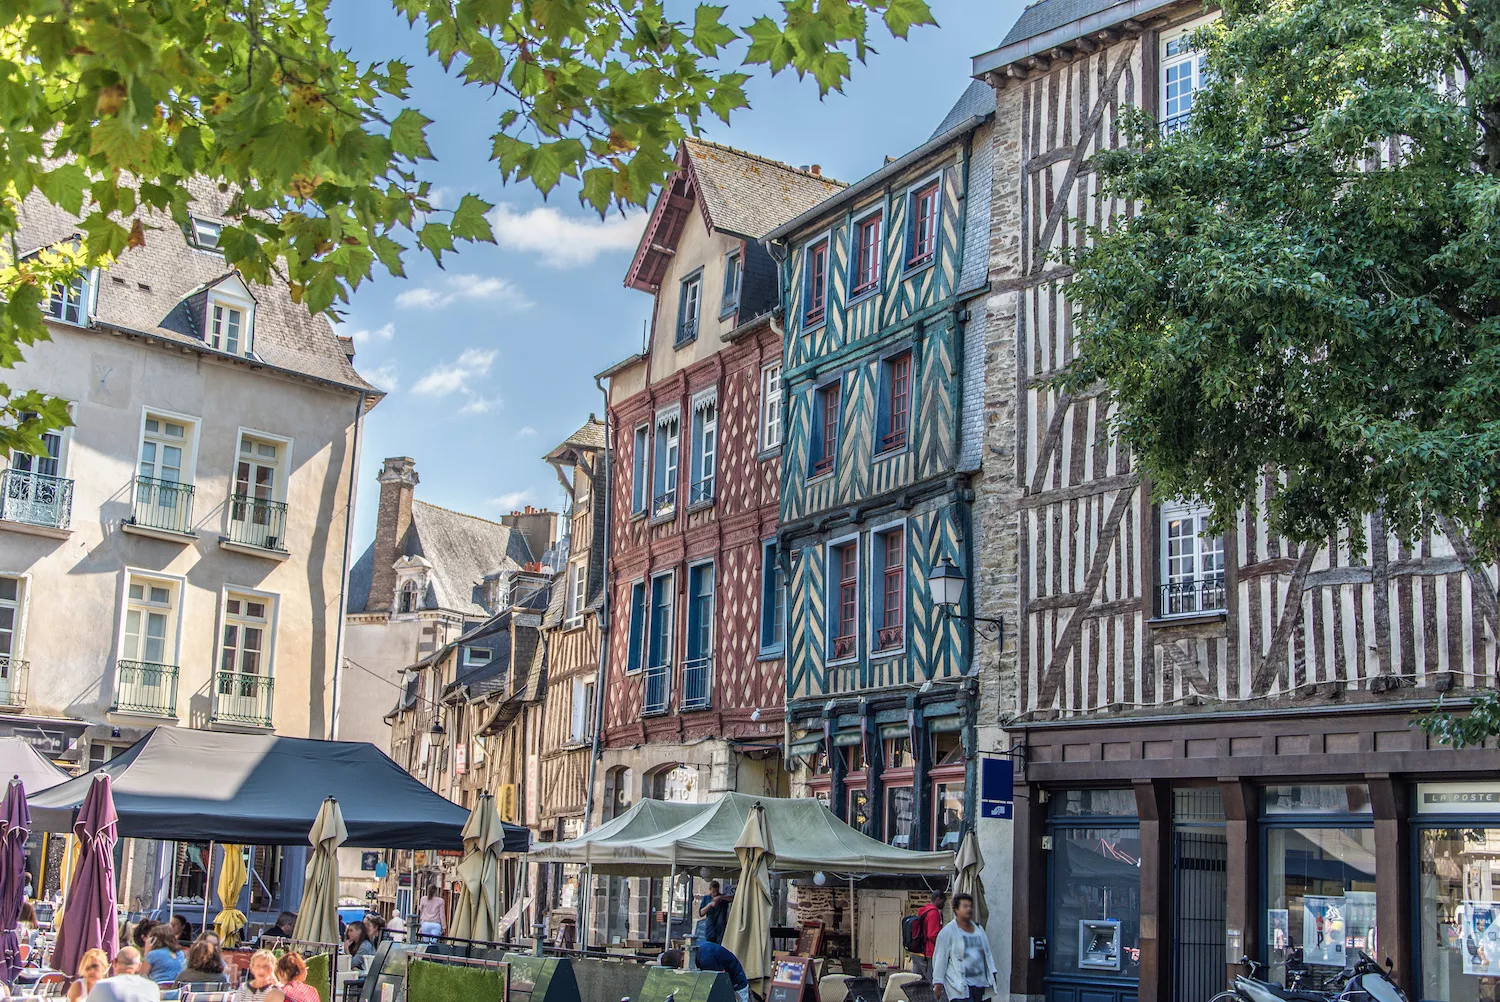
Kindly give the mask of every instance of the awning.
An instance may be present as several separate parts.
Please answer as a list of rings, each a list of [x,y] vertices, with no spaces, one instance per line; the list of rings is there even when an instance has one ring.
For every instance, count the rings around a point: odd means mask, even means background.
[[[37,750],[34,745],[19,736],[0,737],[0,788],[13,776],[19,777],[29,795],[51,788],[71,779],[68,773],[59,768]]]
[[[346,845],[369,848],[460,849],[468,812],[425,787],[372,744],[159,727],[95,771],[111,775],[119,835],[126,837],[276,845],[303,845],[325,797],[337,799],[349,834]],[[92,771],[28,798],[35,831],[69,832],[93,777]],[[505,851],[525,852],[530,841],[525,827],[505,825]]]
[[[821,871],[842,876],[897,875],[924,876],[954,873],[954,855],[951,851],[919,852],[893,847],[862,834],[837,818],[819,800],[762,797],[729,792],[708,804],[683,804],[644,800],[611,822],[575,840],[542,846],[529,853],[532,860],[544,863],[590,864],[596,873],[625,876],[665,875],[673,869],[707,869],[732,874],[740,869],[735,847],[752,804],[764,805],[774,844],[771,872],[786,876],[805,876]]]

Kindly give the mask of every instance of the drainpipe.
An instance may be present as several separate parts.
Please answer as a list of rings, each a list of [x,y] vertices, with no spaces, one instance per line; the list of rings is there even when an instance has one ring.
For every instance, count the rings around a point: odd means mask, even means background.
[[[595,383],[604,400],[604,433],[605,443],[603,469],[605,517],[603,525],[602,551],[603,555],[601,605],[598,614],[600,626],[601,642],[596,681],[596,701],[585,808],[584,833],[590,829],[594,804],[594,794],[598,763],[601,751],[601,731],[606,699],[608,636],[608,609],[611,584],[609,563],[610,527],[611,523],[612,453],[610,434],[609,394],[603,385],[601,377],[595,376]]]
[[[359,460],[360,435],[367,394],[361,390],[357,402],[351,451],[352,456],[346,500],[346,506],[341,573],[341,586],[336,627],[334,672],[333,676],[329,736],[331,740],[339,740],[339,719],[344,653],[344,635],[349,583],[352,522]]]

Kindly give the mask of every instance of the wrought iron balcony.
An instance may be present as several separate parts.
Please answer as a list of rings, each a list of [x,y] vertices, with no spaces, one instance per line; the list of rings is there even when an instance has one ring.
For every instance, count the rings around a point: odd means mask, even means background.
[[[285,536],[287,504],[237,493],[232,496],[231,503],[229,538],[233,543],[280,552],[286,552]]]
[[[711,503],[715,496],[715,478],[711,476],[691,484],[689,506]]]
[[[642,716],[647,716],[664,714],[668,711],[671,685],[671,664],[651,666],[645,670],[643,680]]]
[[[66,529],[70,526],[73,480],[32,472],[11,469],[5,471],[0,482],[0,519],[32,525],[61,529]]]
[[[711,706],[712,688],[712,656],[686,660],[684,665],[683,678],[683,690],[680,702],[680,710],[706,710]]]
[[[676,334],[674,347],[683,345],[696,339],[698,331],[698,319],[683,320],[679,325]]]
[[[836,660],[852,657],[856,651],[856,635],[850,634],[833,638],[831,646],[831,659]]]
[[[876,651],[884,651],[900,648],[904,640],[904,628],[900,625],[881,627],[877,632],[876,641]]]
[[[0,708],[11,709],[24,709],[27,703],[29,682],[29,662],[6,654],[0,656]]]
[[[192,529],[192,515],[194,487],[190,484],[139,476],[136,481],[136,487],[132,521],[134,525],[182,533],[190,533]]]
[[[654,497],[651,510],[653,519],[664,518],[670,516],[675,512],[676,496],[676,489],[674,488]]]
[[[1191,111],[1189,110],[1166,118],[1159,123],[1160,134],[1164,137],[1169,137],[1186,129],[1190,121]]]
[[[227,722],[269,727],[272,723],[273,693],[273,678],[262,674],[225,671],[218,671],[215,678],[212,719],[217,722]]]
[[[1210,574],[1202,577],[1177,581],[1159,586],[1159,615],[1163,617],[1189,615],[1224,610],[1226,602],[1225,577],[1221,574]]]
[[[171,717],[176,715],[179,668],[173,665],[122,660],[117,663],[115,695],[110,711],[156,716]]]

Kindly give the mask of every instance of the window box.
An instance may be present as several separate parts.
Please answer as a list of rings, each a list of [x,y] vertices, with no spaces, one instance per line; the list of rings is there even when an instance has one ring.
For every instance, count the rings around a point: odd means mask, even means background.
[[[115,696],[109,712],[171,718],[176,716],[179,670],[178,666],[126,660],[120,660],[116,667]]]
[[[856,642],[857,638],[853,635],[834,637],[831,647],[831,656],[834,661],[855,657],[856,652]]]

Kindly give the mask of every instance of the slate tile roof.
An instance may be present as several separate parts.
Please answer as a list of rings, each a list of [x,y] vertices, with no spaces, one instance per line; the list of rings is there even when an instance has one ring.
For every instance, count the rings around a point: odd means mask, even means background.
[[[604,423],[591,414],[587,422],[547,454],[545,458],[549,460],[560,456],[569,449],[600,450],[606,447]]]
[[[1031,38],[1074,21],[1105,10],[1124,1],[1122,0],[1040,0],[1025,9],[1000,44],[1002,47]]]
[[[138,214],[146,229],[146,245],[125,251],[100,277],[95,325],[153,335],[213,355],[223,355],[205,344],[201,316],[195,316],[188,301],[231,274],[222,255],[192,246],[168,214],[148,210]],[[313,315],[292,301],[288,287],[279,281],[270,286],[248,286],[256,300],[251,361],[363,391],[377,398],[384,394],[359,375],[326,315]],[[78,221],[34,192],[23,203],[16,243],[22,255],[70,239],[81,230]],[[195,210],[204,218],[219,221],[228,197],[209,184],[192,183]]]
[[[757,240],[785,221],[795,217],[845,187],[844,183],[757,155],[697,138],[686,138],[682,143],[705,210],[716,229]]]
[[[996,97],[993,87],[984,81],[976,79],[972,81],[930,136],[929,141],[941,135],[972,118],[986,115],[994,112],[996,108]]]

